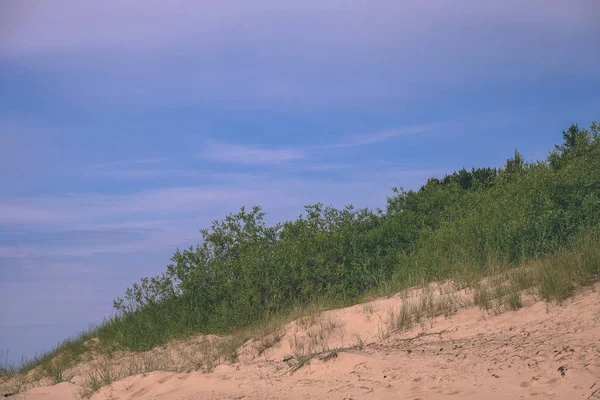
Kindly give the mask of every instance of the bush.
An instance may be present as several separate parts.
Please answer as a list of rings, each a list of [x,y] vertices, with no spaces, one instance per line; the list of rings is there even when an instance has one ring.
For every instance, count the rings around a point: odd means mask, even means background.
[[[467,283],[495,271],[569,247],[590,229],[600,226],[600,150],[599,124],[594,123],[589,130],[580,130],[575,124],[563,133],[564,144],[556,147],[545,161],[529,163],[516,151],[503,168],[463,169],[442,179],[433,178],[417,191],[394,190],[385,210],[354,209],[352,205],[340,210],[320,204],[308,206],[298,219],[271,226],[264,224],[264,214],[259,206],[230,215],[201,232],[202,242],[195,247],[176,251],[165,273],[155,278],[144,278],[115,301],[116,316],[98,328],[98,335],[131,349],[147,349],[176,337],[198,332],[220,333],[251,324],[270,315],[319,300],[340,304],[357,301],[368,291],[386,285],[388,291],[434,280],[454,278]],[[556,259],[540,270],[541,294],[548,299],[563,299],[579,284],[600,272],[595,258],[570,263],[568,259]],[[516,292],[512,300],[514,309],[521,304]],[[480,292],[481,301],[485,302],[485,292]]]

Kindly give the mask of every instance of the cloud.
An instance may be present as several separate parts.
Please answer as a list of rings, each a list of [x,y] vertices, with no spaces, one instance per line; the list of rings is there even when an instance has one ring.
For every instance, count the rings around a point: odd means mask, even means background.
[[[223,2],[181,1],[174,4],[156,0],[149,0],[143,5],[110,0],[99,2],[64,0],[47,4],[21,0],[3,4],[3,22],[0,26],[0,59],[16,77],[23,77],[38,90],[52,93],[56,102],[64,101],[77,107],[122,106],[145,108],[182,105],[201,105],[213,109],[287,109],[380,108],[386,104],[430,99],[458,87],[537,80],[558,75],[596,76],[598,25],[594,22],[599,7],[595,1],[577,1],[568,4],[560,0],[481,2],[439,0],[435,2],[378,0],[349,4],[339,0],[297,2],[228,0]],[[29,78],[29,74],[44,77],[43,81]]]
[[[0,294],[2,318],[0,322],[0,327],[16,326],[34,322],[44,324],[63,323],[77,321],[73,316],[79,316],[86,315],[90,305],[97,306],[101,304],[108,305],[112,296],[118,293],[114,288],[104,287],[105,281],[94,280],[83,282],[79,280],[71,281],[41,281],[0,283]],[[98,317],[102,318],[110,308],[105,306],[102,313],[94,312],[94,320]],[[19,303],[19,307],[13,306]],[[27,313],[22,312],[27,309]]]
[[[335,147],[350,147],[361,146],[389,140],[399,137],[414,135],[431,131],[432,126],[413,126],[399,129],[385,131],[372,134],[367,134],[351,137],[347,140],[333,146]]]
[[[139,167],[135,166],[131,167],[113,168],[98,168],[94,166],[84,167],[74,171],[71,171],[72,175],[113,179],[135,180],[165,178],[188,178],[196,180],[215,182],[225,182],[230,183],[242,181],[248,181],[265,178],[265,174],[234,172],[207,171],[202,169],[202,167],[192,168],[175,168]]]
[[[296,169],[299,171],[325,171],[346,170],[352,167],[350,164],[332,163],[325,163],[321,164],[298,165]]]
[[[250,165],[279,165],[306,159],[323,149],[354,147],[367,145],[390,140],[400,137],[416,135],[429,132],[433,129],[435,125],[417,125],[369,134],[351,136],[334,145],[308,145],[303,147],[276,149],[270,149],[242,144],[224,143],[208,139],[205,143],[204,150],[201,154],[203,158],[214,161]],[[301,170],[323,171],[347,168],[347,164],[333,163],[326,163],[309,165],[297,163],[293,164],[294,168]]]
[[[215,161],[240,164],[259,165],[277,165],[299,160],[303,159],[307,156],[302,150],[296,149],[272,149],[236,144],[228,144],[210,140],[206,142],[204,150],[201,154],[204,158]]]
[[[152,158],[139,159],[127,160],[121,160],[95,164],[90,166],[91,168],[100,170],[131,167],[140,166],[161,164],[167,162],[169,159],[165,157],[156,157]]]
[[[129,238],[116,242],[114,237],[106,235],[95,243],[83,243],[79,241],[57,243],[55,246],[50,246],[46,243],[31,245],[0,246],[0,257],[22,260],[36,259],[43,264],[46,269],[48,265],[48,261],[54,257],[80,258],[106,254],[114,254],[149,253],[163,251],[171,251],[185,243],[185,239],[189,239],[183,232],[187,231],[182,227],[178,229],[172,229],[153,232],[147,232],[143,238]],[[117,232],[113,236],[118,237]]]
[[[39,196],[35,198],[16,198],[0,200],[0,224],[7,224],[72,223],[78,225],[84,225],[91,221],[107,217],[130,218],[141,217],[151,215],[155,217],[162,215],[177,215],[194,210],[212,207],[217,204],[227,207],[239,202],[251,200],[255,194],[249,190],[241,188],[213,186],[215,187],[169,187],[151,190],[146,190],[131,194],[116,195],[88,194],[56,196]]]
[[[380,203],[373,203],[373,189],[382,194],[380,200],[384,200],[391,187],[401,184],[407,187],[417,187],[425,182],[431,170],[396,169],[388,168],[388,172],[363,170],[347,168],[342,177],[330,178],[322,175],[312,178],[307,177],[294,179],[284,176],[271,176],[257,177],[253,180],[205,185],[201,187],[188,186],[178,187],[166,187],[117,195],[95,194],[74,194],[37,196],[33,198],[25,197],[0,198],[0,223],[9,226],[38,227],[47,226],[59,229],[66,227],[71,230],[136,229],[151,229],[162,226],[170,220],[177,224],[193,215],[195,221],[200,217],[214,219],[236,210],[243,205],[249,206],[258,204],[279,209],[295,209],[292,216],[306,204],[322,201],[338,205],[351,201],[356,202],[363,206],[380,206]],[[369,192],[369,196],[360,195]],[[364,188],[357,191],[358,186]]]
[[[579,20],[594,21],[593,11],[598,9],[594,1],[578,1],[568,5],[560,0],[533,0],[526,3],[516,0],[508,0],[501,3],[489,2],[474,4],[467,0],[451,1],[440,0],[426,3],[416,0],[403,1],[381,0],[355,3],[350,7],[346,2],[338,0],[311,1],[292,3],[269,0],[257,0],[250,3],[244,0],[206,1],[180,1],[174,4],[158,0],[146,0],[143,5],[110,0],[100,2],[60,0],[49,4],[26,0],[3,3],[2,49],[5,54],[57,53],[111,50],[123,52],[170,47],[182,41],[196,42],[201,48],[208,43],[222,46],[243,40],[267,42],[272,46],[285,47],[289,40],[296,42],[320,40],[325,45],[331,42],[355,43],[361,46],[366,42],[390,43],[420,31],[422,24],[427,22],[429,34],[448,29],[449,25],[462,25],[466,30],[474,24],[489,26],[498,21],[505,21],[515,26],[534,25],[538,28],[562,32],[577,29],[569,26]],[[282,38],[270,37],[275,30],[281,32]],[[403,35],[386,37],[386,33]]]

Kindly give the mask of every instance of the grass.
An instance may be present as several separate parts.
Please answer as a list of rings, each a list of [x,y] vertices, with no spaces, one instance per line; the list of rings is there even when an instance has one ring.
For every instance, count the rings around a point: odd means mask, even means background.
[[[542,298],[548,301],[556,301],[560,302],[570,297],[575,290],[583,285],[587,284],[591,280],[596,279],[600,274],[600,249],[598,235],[596,234],[587,237],[583,237],[580,241],[579,247],[571,251],[558,252],[550,256],[542,258],[536,265],[536,271],[537,279],[540,283],[540,288],[539,293]]]
[[[519,291],[511,291],[508,296],[508,304],[510,309],[514,311],[518,310],[522,307],[521,294]]]
[[[0,378],[5,392],[17,393],[39,384],[43,380],[52,384],[68,381],[73,377],[73,367],[95,353],[96,360],[84,374],[80,392],[81,398],[87,398],[104,386],[128,376],[160,370],[186,372],[197,370],[208,373],[223,362],[234,363],[239,361],[239,350],[248,341],[253,340],[252,357],[259,356],[279,343],[283,336],[283,326],[295,320],[290,341],[292,356],[288,359],[292,372],[300,369],[314,358],[335,353],[344,349],[330,349],[327,343],[332,334],[343,336],[346,327],[341,321],[324,312],[327,303],[319,302],[305,309],[298,307],[287,313],[274,314],[250,327],[224,337],[213,337],[198,341],[177,365],[167,351],[132,353],[124,359],[121,350],[103,347],[102,341],[95,343],[90,333],[65,342],[52,351],[27,362],[20,369],[8,364],[7,352],[0,368]],[[391,333],[409,330],[416,324],[432,323],[435,318],[442,315],[448,316],[471,302],[490,314],[496,314],[509,310],[517,310],[523,306],[521,293],[525,291],[543,300],[560,303],[575,293],[577,289],[596,281],[600,275],[600,239],[595,233],[581,238],[573,248],[543,256],[514,267],[494,271],[494,275],[482,277],[471,286],[430,283],[422,287],[400,293],[401,303],[398,309],[388,308],[386,323],[380,327],[380,338],[385,340]],[[360,312],[371,316],[376,310],[371,302],[360,306]],[[362,350],[365,346],[364,339],[357,335],[352,348]],[[121,361],[110,363],[113,357]],[[463,295],[457,294],[459,289],[464,291]],[[464,293],[470,293],[471,301]]]
[[[356,337],[356,345],[355,347],[359,350],[363,350],[365,345],[363,340],[361,336],[357,334]]]
[[[254,348],[256,352],[257,356],[261,356],[266,351],[274,347],[278,343],[280,342],[283,335],[283,330],[278,328],[275,332],[268,334],[257,340]]]
[[[404,331],[412,328],[413,324],[413,316],[414,312],[406,301],[403,301],[397,314],[393,309],[388,309],[388,328],[392,331]]]
[[[94,393],[104,386],[109,385],[115,381],[121,375],[115,373],[115,369],[105,360],[105,361],[100,362],[93,365],[90,371],[85,374],[84,380],[79,393],[80,398],[89,398]]]
[[[369,320],[371,315],[376,311],[374,304],[371,302],[363,304],[361,306],[362,313],[366,315],[367,320]]]
[[[7,349],[7,351],[0,350],[0,379],[3,379],[12,376],[18,372],[18,370],[14,363],[9,363],[8,358],[9,354]]]
[[[57,384],[63,382],[68,382],[73,378],[74,374],[68,372],[68,369],[74,365],[72,361],[59,356],[42,365],[43,376],[44,375],[50,378],[52,384]]]
[[[238,349],[249,340],[254,339],[253,350],[255,358],[279,343],[283,336],[283,326],[295,320],[296,327],[290,340],[293,356],[293,370],[300,369],[315,357],[335,350],[328,347],[327,342],[332,335],[337,334],[343,337],[345,329],[344,323],[322,312],[327,309],[327,304],[321,301],[305,308],[297,307],[286,313],[275,314],[229,336],[212,338],[199,342],[191,354],[185,355],[183,365],[177,365],[168,357],[147,352],[133,353],[127,358],[128,362],[117,367],[108,360],[120,351],[105,343],[92,341],[93,331],[64,342],[52,351],[25,362],[20,368],[8,364],[8,353],[4,353],[4,360],[0,366],[0,378],[5,392],[18,393],[43,381],[54,384],[71,380],[73,376],[72,368],[82,361],[92,353],[100,357],[84,375],[81,396],[88,397],[100,388],[124,377],[158,370],[195,371],[210,372],[218,365],[224,362],[234,363],[239,361]],[[490,314],[497,314],[509,310],[517,310],[523,306],[521,294],[524,290],[542,300],[560,303],[574,294],[576,290],[597,280],[600,274],[600,238],[596,232],[581,237],[573,248],[546,255],[517,266],[495,270],[493,275],[487,276],[483,275],[469,288],[459,284],[449,285],[428,284],[420,288],[416,297],[407,290],[401,293],[401,306],[396,309],[388,308],[386,323],[380,327],[380,338],[385,340],[391,333],[409,330],[416,324],[433,323],[433,319],[441,315],[448,316],[470,303],[465,296],[457,296],[457,290],[462,288],[471,292],[473,303]],[[360,312],[371,316],[376,310],[371,302],[360,306]],[[354,348],[363,349],[366,345],[360,336],[356,336]],[[305,335],[300,334],[301,329],[305,331]]]

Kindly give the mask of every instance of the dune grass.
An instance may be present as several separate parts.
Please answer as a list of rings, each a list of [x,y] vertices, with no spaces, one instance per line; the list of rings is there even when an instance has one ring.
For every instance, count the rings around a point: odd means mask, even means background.
[[[182,364],[178,364],[166,353],[134,352],[124,359],[120,357],[111,361],[116,348],[91,340],[98,335],[84,334],[59,346],[53,351],[28,362],[19,369],[4,362],[0,380],[10,381],[10,385],[0,385],[6,393],[16,393],[41,384],[54,384],[70,380],[74,373],[72,368],[80,361],[88,361],[89,367],[84,374],[79,394],[82,399],[87,398],[104,386],[128,376],[156,371],[189,372],[195,370],[207,373],[223,362],[238,363],[238,349],[253,339],[252,351],[257,356],[279,343],[283,336],[282,327],[293,320],[306,334],[305,342],[291,340],[292,354],[287,359],[293,373],[317,357],[335,357],[339,351],[364,348],[365,344],[362,338],[349,338],[347,348],[328,348],[327,343],[332,334],[343,334],[343,324],[333,319],[321,317],[323,311],[341,306],[340,304],[321,301],[309,307],[299,307],[271,315],[255,323],[239,329],[222,338],[209,339],[192,348]],[[596,282],[600,276],[600,234],[595,230],[580,237],[572,248],[562,250],[513,266],[495,269],[490,275],[481,274],[472,285],[467,286],[448,281],[434,292],[428,283],[421,287],[421,294],[411,300],[401,295],[401,306],[387,310],[387,319],[380,328],[379,339],[384,340],[395,332],[402,332],[420,324],[423,329],[441,315],[450,316],[462,308],[474,304],[490,315],[521,308],[521,292],[526,291],[540,299],[559,303],[567,299],[579,289]],[[375,311],[372,305],[364,305],[360,311],[366,315]],[[470,293],[466,298],[455,295],[461,288]],[[93,352],[97,357],[86,357],[86,353]],[[405,292],[417,289],[406,287]]]
[[[8,350],[4,351],[5,350],[0,350],[0,377],[4,377],[9,376],[17,372],[17,369],[14,363],[10,363],[8,360],[8,356],[9,356]]]
[[[115,314],[100,325],[23,364],[18,371],[11,366],[0,367],[0,376],[37,370],[54,383],[69,379],[69,368],[82,360],[94,338],[93,350],[108,355],[118,351],[140,352],[200,333],[227,335],[233,339],[197,365],[199,369],[209,371],[214,363],[234,354],[230,350],[252,338],[263,341],[256,346],[262,352],[276,340],[277,330],[282,324],[321,310],[354,304],[381,296],[388,296],[413,287],[426,288],[432,282],[453,281],[456,288],[472,288],[474,303],[492,314],[522,307],[521,292],[530,289],[542,300],[561,302],[576,290],[596,280],[600,274],[600,139],[598,123],[588,129],[579,129],[575,124],[562,134],[564,141],[543,161],[527,163],[517,151],[502,168],[463,169],[441,179],[432,178],[417,191],[394,190],[385,210],[354,209],[351,205],[341,210],[319,204],[306,207],[306,212],[296,220],[269,226],[264,223],[264,214],[259,207],[229,215],[202,232],[202,242],[195,247],[176,251],[164,274],[153,278],[145,278],[128,289],[123,298],[115,299]],[[388,331],[402,330],[440,314],[451,314],[457,307],[451,299],[441,302],[425,292],[417,304],[389,312]],[[106,381],[100,372],[88,378],[90,389]],[[373,312],[365,305],[365,314]]]

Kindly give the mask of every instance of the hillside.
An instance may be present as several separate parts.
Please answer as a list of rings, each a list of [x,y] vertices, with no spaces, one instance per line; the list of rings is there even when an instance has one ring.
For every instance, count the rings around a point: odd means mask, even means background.
[[[221,362],[211,373],[195,372],[152,372],[124,378],[101,389],[91,399],[264,399],[269,398],[314,399],[336,398],[343,399],[431,399],[454,398],[477,399],[509,399],[539,396],[546,399],[583,398],[600,398],[600,285],[579,293],[563,305],[551,305],[523,293],[523,308],[499,314],[474,307],[453,309],[470,300],[468,292],[446,292],[450,287],[443,288],[439,305],[446,308],[447,316],[424,317],[425,321],[405,331],[390,331],[390,312],[399,314],[403,302],[418,304],[424,296],[436,295],[413,291],[355,306],[305,317],[286,325],[278,334],[279,340],[258,356],[257,350],[264,342],[249,341],[236,350],[240,359]],[[62,400],[79,396],[80,388],[77,384],[63,383],[55,386],[34,388],[13,398],[18,399]],[[167,355],[157,349],[147,354],[147,359],[165,363],[165,369],[174,369],[186,349],[195,353],[207,338],[198,338],[193,342],[181,343]],[[114,370],[134,362],[129,355],[110,360]],[[80,365],[74,372],[99,367],[100,360],[96,364]],[[310,354],[310,347],[315,353],[300,366],[301,354]],[[83,376],[74,375],[73,382],[81,383]]]
[[[328,389],[348,398],[406,396],[430,398],[455,393],[475,398],[487,392],[502,396],[587,394],[596,392],[589,376],[598,376],[598,295],[594,292],[600,273],[600,125],[594,122],[588,130],[573,125],[562,134],[563,142],[544,160],[528,163],[517,150],[502,168],[485,167],[460,170],[443,178],[432,178],[416,192],[395,188],[385,210],[325,207],[321,204],[308,206],[298,219],[268,226],[260,207],[231,214],[201,232],[202,239],[198,246],[176,251],[164,274],[135,283],[114,303],[115,314],[93,329],[18,367],[0,367],[0,391],[28,397],[76,393],[81,398],[208,398],[323,397]],[[501,387],[513,387],[515,392],[505,392]]]

